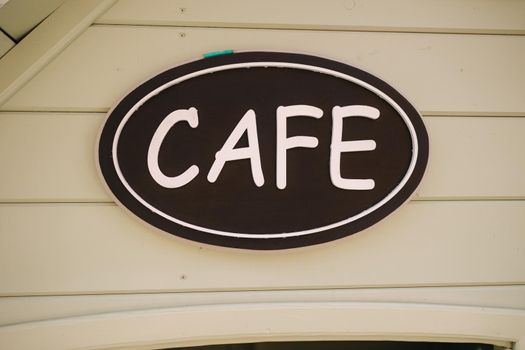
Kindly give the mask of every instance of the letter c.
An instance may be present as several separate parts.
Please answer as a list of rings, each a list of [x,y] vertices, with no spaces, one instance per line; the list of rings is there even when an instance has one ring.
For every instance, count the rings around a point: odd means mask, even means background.
[[[179,121],[186,121],[192,128],[196,128],[198,125],[198,116],[197,109],[193,107],[186,109],[182,109],[176,110],[167,115],[156,130],[153,136],[148,150],[147,163],[149,172],[153,179],[161,186],[167,188],[176,188],[184,186],[195,178],[199,172],[199,169],[195,164],[190,167],[180,175],[171,177],[164,174],[159,167],[158,158],[160,148],[163,141],[170,129]]]

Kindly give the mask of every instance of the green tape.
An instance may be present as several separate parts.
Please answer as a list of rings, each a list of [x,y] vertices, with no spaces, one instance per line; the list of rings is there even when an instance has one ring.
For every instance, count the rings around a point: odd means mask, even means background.
[[[203,54],[204,59],[205,58],[207,58],[223,55],[233,54],[234,52],[234,51],[230,49],[231,50],[227,50],[211,52]]]

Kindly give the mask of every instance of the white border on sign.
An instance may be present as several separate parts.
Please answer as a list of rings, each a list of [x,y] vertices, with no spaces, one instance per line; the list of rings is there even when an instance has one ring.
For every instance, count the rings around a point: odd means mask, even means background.
[[[175,79],[155,89],[141,99],[127,112],[117,128],[112,145],[113,161],[117,175],[122,183],[131,195],[143,205],[158,215],[170,221],[192,229],[222,236],[242,238],[255,238],[259,239],[296,237],[320,232],[339,227],[359,219],[371,213],[387,203],[405,186],[414,170],[418,155],[418,142],[415,128],[405,111],[391,98],[379,89],[361,80],[346,74],[326,68],[303,64],[284,62],[246,62],[240,63],[218,66],[197,71]],[[120,135],[125,125],[134,112],[150,99],[164,90],[187,80],[207,74],[234,69],[247,68],[269,68],[267,67],[300,69],[333,76],[359,85],[374,93],[391,105],[400,115],[408,128],[412,142],[412,155],[408,170],[400,182],[389,194],[376,204],[354,216],[338,222],[320,227],[301,231],[270,234],[266,233],[245,233],[229,232],[212,229],[188,223],[173,217],[156,208],[139,196],[130,186],[122,174],[118,161],[117,148]]]

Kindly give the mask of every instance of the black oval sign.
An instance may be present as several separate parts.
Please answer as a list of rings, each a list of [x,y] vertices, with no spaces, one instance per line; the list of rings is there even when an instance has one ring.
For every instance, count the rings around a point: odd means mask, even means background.
[[[353,234],[379,221],[407,200],[422,178],[428,158],[428,138],[422,119],[412,105],[393,88],[375,76],[343,63],[308,55],[267,52],[247,52],[220,56],[196,61],[170,69],[145,82],[126,96],[110,113],[101,132],[98,151],[100,169],[104,179],[119,202],[149,224],[175,235],[195,241],[222,246],[252,249],[283,249],[322,243]]]

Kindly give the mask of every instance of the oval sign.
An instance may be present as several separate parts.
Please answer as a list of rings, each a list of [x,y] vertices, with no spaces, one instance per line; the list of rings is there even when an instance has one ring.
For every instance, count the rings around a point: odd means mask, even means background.
[[[125,96],[109,114],[101,132],[98,151],[99,165],[103,178],[118,201],[142,220],[173,235],[208,244],[247,249],[283,249],[318,244],[347,236],[369,227],[389,214],[407,200],[422,178],[428,158],[428,137],[420,115],[402,95],[379,78],[349,65],[318,57],[299,54],[267,52],[245,52],[202,59],[170,69],[150,79]]]

